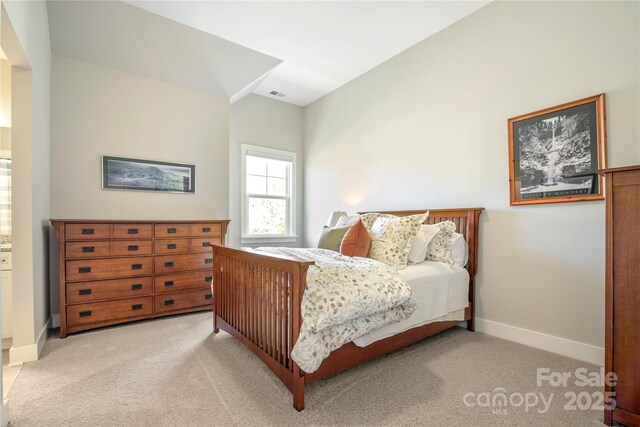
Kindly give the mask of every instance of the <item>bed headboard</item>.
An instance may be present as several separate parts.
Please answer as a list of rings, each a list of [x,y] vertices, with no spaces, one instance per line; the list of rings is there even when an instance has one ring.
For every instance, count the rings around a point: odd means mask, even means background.
[[[484,208],[456,208],[452,209],[437,209],[386,211],[377,211],[357,212],[360,214],[371,212],[375,212],[399,216],[406,216],[430,212],[425,224],[432,224],[448,220],[454,222],[458,233],[463,234],[466,241],[469,247],[469,256],[467,268],[471,277],[475,276],[477,272],[478,258],[478,239],[479,217]]]

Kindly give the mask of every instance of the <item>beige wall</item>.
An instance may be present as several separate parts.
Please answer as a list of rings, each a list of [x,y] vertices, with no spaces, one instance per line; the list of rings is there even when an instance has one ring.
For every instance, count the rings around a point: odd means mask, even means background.
[[[50,140],[49,122],[50,118],[50,63],[51,59],[47,10],[45,1],[20,2],[3,2],[1,45],[13,67],[12,78],[12,167],[13,289],[14,319],[13,347],[11,351],[11,362],[35,360],[46,336],[46,326],[50,315],[48,303],[49,297],[47,264],[48,258],[48,222],[50,210],[49,168]]]
[[[229,104],[226,98],[54,55],[52,62],[51,134],[52,138],[51,168],[52,218],[125,219],[227,219],[229,215],[228,204],[229,178],[228,151]],[[106,190],[101,189],[101,155],[106,155],[196,164],[196,194],[183,194]],[[53,313],[58,313],[57,275],[51,270],[51,305]]]
[[[297,152],[297,175],[296,190],[297,204],[296,233],[298,238],[296,243],[288,244],[279,243],[275,246],[301,246],[303,233],[303,151],[303,111],[301,107],[273,100],[263,96],[252,94],[233,104],[230,113],[230,136],[229,171],[230,177],[229,200],[229,207],[231,222],[229,230],[229,243],[234,246],[240,246],[241,203],[240,194],[241,173],[240,168],[240,146],[243,143]],[[264,243],[244,246],[270,246]]]
[[[52,63],[52,145],[51,166],[52,216],[58,218],[156,219],[199,219],[228,218],[228,100],[222,97],[54,55]],[[108,190],[101,190],[101,155],[106,155],[196,164],[196,194],[177,194]]]
[[[599,347],[604,347],[604,202],[595,202],[509,207],[508,181],[507,118],[606,91],[610,167],[640,163],[640,107],[639,94],[640,17],[639,2],[495,2],[402,53],[305,108],[305,245],[313,245],[330,210],[395,209],[478,206],[485,207],[480,230],[480,258],[477,285],[477,317]]]

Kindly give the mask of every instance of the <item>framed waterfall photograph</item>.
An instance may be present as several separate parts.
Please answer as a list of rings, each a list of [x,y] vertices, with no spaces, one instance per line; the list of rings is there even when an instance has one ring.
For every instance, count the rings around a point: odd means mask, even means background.
[[[518,205],[596,200],[603,200],[603,178],[597,171],[606,167],[605,93],[533,112],[508,119],[509,144],[510,194],[510,205]]]
[[[195,165],[136,159],[107,156],[102,156],[102,189],[135,190],[180,193],[195,193]]]

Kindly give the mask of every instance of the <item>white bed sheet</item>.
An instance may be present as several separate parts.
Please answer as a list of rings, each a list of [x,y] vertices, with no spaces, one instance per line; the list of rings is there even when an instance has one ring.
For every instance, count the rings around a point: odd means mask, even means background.
[[[418,304],[417,309],[409,318],[399,322],[387,325],[353,341],[358,347],[364,347],[376,341],[387,338],[410,329],[436,321],[451,320],[464,320],[464,310],[468,305],[468,297],[469,275],[466,269],[458,266],[452,268],[445,264],[432,261],[426,261],[419,264],[409,266],[399,272],[401,276],[412,288]]]

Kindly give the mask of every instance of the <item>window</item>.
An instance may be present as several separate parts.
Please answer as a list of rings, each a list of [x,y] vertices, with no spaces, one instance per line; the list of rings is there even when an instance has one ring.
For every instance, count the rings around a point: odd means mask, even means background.
[[[294,198],[295,190],[294,180],[296,167],[296,153],[268,148],[242,144],[241,148],[242,174],[242,243],[252,243],[269,241],[278,242],[295,242],[295,202]]]

